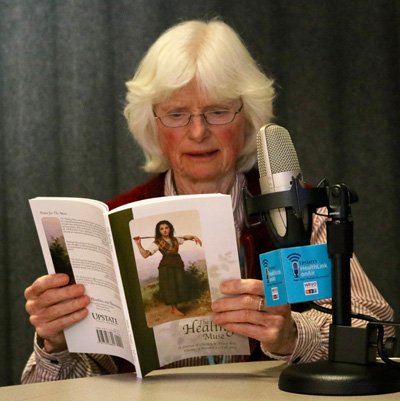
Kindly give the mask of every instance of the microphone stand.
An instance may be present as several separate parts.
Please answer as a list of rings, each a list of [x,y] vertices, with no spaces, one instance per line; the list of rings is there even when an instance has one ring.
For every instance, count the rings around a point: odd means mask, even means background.
[[[302,188],[297,179],[293,179],[293,185],[290,191],[268,194],[252,197],[244,189],[246,223],[249,217],[259,213],[261,221],[266,221],[266,211],[277,208],[292,207],[297,218],[301,218],[302,212],[306,205],[319,206],[327,206],[331,221],[327,221],[327,241],[328,253],[332,263],[332,323],[330,327],[328,360],[287,366],[281,373],[278,386],[281,390],[295,393],[321,395],[362,395],[390,393],[400,391],[400,369],[386,363],[376,362],[376,350],[377,342],[376,327],[369,325],[365,328],[352,327],[350,263],[353,252],[353,225],[350,204],[357,201],[357,196],[343,184],[329,186],[325,183],[325,188]],[[269,202],[270,194],[273,201]],[[279,196],[282,202],[279,204]]]

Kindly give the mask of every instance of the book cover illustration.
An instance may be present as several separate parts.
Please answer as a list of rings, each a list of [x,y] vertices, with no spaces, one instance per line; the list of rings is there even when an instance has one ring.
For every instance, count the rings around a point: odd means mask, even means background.
[[[153,327],[169,321],[177,320],[186,317],[192,317],[210,315],[212,311],[207,266],[201,239],[203,236],[201,230],[199,215],[195,210],[162,214],[130,221],[130,229],[134,244],[134,249],[140,285],[148,327]],[[145,235],[149,233],[154,235]]]
[[[134,205],[128,209],[118,211],[109,215],[123,285],[139,360],[142,367],[143,376],[147,372],[176,361],[196,356],[219,355],[249,355],[249,339],[227,331],[212,321],[211,302],[223,296],[219,290],[219,285],[224,281],[240,278],[240,270],[230,196],[215,195],[217,196],[199,196],[188,199],[179,197],[159,203],[155,206],[155,202]],[[192,281],[188,299],[177,303],[182,315],[173,313],[171,306],[164,299],[160,292],[160,270],[169,268],[160,264],[163,255],[154,244],[155,237],[155,229],[158,223],[168,221],[176,231],[176,237],[195,236],[201,241],[201,246],[195,241],[188,240],[179,245],[178,252],[184,266],[185,276],[190,276],[185,285]],[[141,237],[142,246],[146,251],[150,249],[151,256],[144,258],[138,249],[137,237]]]

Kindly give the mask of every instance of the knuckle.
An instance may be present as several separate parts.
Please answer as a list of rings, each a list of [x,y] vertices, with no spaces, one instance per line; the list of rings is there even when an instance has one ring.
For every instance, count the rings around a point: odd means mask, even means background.
[[[39,319],[37,315],[31,315],[29,318],[30,323],[36,328],[40,327],[39,326]]]
[[[27,299],[28,300],[31,296],[32,289],[30,285],[29,287],[26,288],[24,292],[24,296],[26,300]]]
[[[254,307],[254,297],[248,294],[244,294],[246,295],[242,295],[241,300],[241,301],[245,308],[249,308]]]
[[[41,302],[45,305],[50,305],[53,303],[54,297],[54,291],[52,290],[47,290],[42,293],[40,297]]]
[[[27,301],[25,305],[25,309],[28,314],[31,315],[33,314],[35,310],[34,305],[35,304],[31,301]]]
[[[240,316],[239,320],[242,322],[245,322],[250,321],[251,317],[252,311],[248,309],[244,309],[240,311],[239,310]]]
[[[46,276],[42,276],[42,277],[37,278],[30,286],[25,289],[24,294],[25,298],[28,299],[33,298],[38,295],[40,295],[40,293],[44,291],[44,283]]]
[[[65,280],[60,282],[60,276],[56,274],[51,274],[53,275],[45,275],[40,277],[36,279],[33,283],[28,289],[30,288],[29,292],[33,293],[33,295],[37,295],[38,296],[44,292],[53,288],[57,288],[61,286],[61,285],[65,285]]]
[[[258,293],[260,288],[260,284],[259,280],[253,280],[255,279],[251,280],[250,281],[250,292],[254,294],[256,294]]]
[[[88,312],[86,309],[81,309],[68,314],[63,316],[58,319],[57,320],[58,330],[62,330],[82,320],[85,318]]]
[[[35,280],[31,286],[32,290],[33,291],[39,293],[43,291],[45,287],[46,276],[41,276]]]
[[[85,312],[82,311],[87,309],[84,307],[87,306],[85,300],[87,299],[83,298],[81,299],[72,299],[66,302],[61,304],[57,304],[50,308],[49,309],[49,314],[52,319],[60,319],[64,320],[73,319],[73,320],[81,314]]]
[[[58,319],[62,319],[69,314],[70,314],[70,303],[72,302],[68,302],[64,304],[59,304],[49,308],[48,312],[51,319],[52,320]]]

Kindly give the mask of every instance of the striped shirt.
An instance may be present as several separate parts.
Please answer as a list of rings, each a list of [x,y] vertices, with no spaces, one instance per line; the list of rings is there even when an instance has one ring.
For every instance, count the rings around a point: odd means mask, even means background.
[[[111,357],[107,355],[72,353],[66,351],[50,354],[46,353],[35,335],[34,344],[34,350],[29,359],[22,374],[22,383],[29,383],[49,381],[117,373],[118,369]],[[286,356],[274,355],[264,351],[266,355],[275,359],[285,360],[290,363],[297,362],[309,362],[326,359],[328,355],[329,329],[332,319],[331,315],[312,309],[303,313],[291,312],[297,328],[298,338],[293,354]],[[352,311],[372,316],[380,320],[388,321],[393,319],[393,311],[366,275],[355,255],[351,260],[351,271]],[[241,190],[246,184],[244,174],[238,174],[231,192],[232,205],[237,236],[239,237],[244,220],[243,202],[241,200]],[[216,356],[212,358],[200,357],[187,359],[168,365],[168,367],[178,367],[200,365],[211,363],[221,363],[236,362],[242,360],[242,356]],[[313,227],[311,239],[311,244],[317,244],[326,243],[326,217],[315,214],[313,218]],[[168,172],[165,178],[164,196],[176,196],[171,172]],[[353,318],[352,327],[364,327],[367,322]],[[331,308],[331,299],[315,301],[323,307]],[[386,335],[393,335],[393,329],[386,330]],[[326,214],[326,208],[318,211]]]

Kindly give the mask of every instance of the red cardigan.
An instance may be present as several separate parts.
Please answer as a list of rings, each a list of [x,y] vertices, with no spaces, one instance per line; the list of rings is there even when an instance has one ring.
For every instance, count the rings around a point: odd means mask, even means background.
[[[249,228],[244,226],[241,233],[240,242],[244,252],[246,264],[247,278],[262,279],[259,261],[259,254],[275,249],[275,248],[264,224]],[[122,205],[140,200],[164,196],[164,187],[165,173],[155,176],[146,183],[139,186],[126,193],[122,194],[107,202],[110,210]],[[260,194],[259,179],[258,171],[253,170],[245,174],[247,182],[247,188],[253,196]],[[250,343],[251,355],[245,358],[246,361],[255,360],[268,359],[260,349],[259,342],[251,339]],[[124,366],[120,366],[120,371],[130,371]]]

